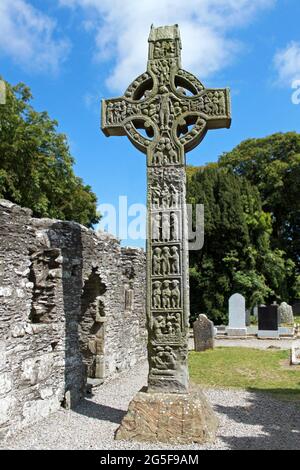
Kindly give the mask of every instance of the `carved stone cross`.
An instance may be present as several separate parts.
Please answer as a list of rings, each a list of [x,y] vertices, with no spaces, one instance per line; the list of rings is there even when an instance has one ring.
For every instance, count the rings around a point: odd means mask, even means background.
[[[127,135],[134,146],[147,155],[147,173],[148,185],[147,206],[148,210],[147,237],[147,315],[149,339],[148,344],[149,371],[148,392],[186,393],[188,389],[188,368],[187,364],[189,325],[188,227],[185,202],[186,192],[185,153],[196,147],[202,141],[208,129],[229,128],[231,123],[229,89],[206,89],[193,75],[181,69],[181,43],[178,25],[155,28],[152,25],[149,40],[149,54],[147,72],[139,76],[128,88],[123,97],[102,101],[102,130],[106,136],[118,136]]]

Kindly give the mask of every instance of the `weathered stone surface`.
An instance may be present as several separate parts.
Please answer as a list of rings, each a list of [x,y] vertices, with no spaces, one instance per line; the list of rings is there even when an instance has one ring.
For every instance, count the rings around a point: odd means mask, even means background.
[[[29,358],[22,362],[21,366],[22,374],[22,380],[30,382],[31,385],[34,385],[47,379],[51,374],[53,369],[54,363],[54,359],[55,357],[53,353],[49,353],[43,355],[40,357]]]
[[[9,396],[7,396],[3,398],[0,398],[0,426],[6,424],[9,420],[11,416],[10,410],[12,409],[15,404],[14,399],[13,399]],[[1,427],[0,430],[1,432]]]
[[[187,363],[189,330],[188,226],[186,203],[186,190],[185,153],[199,145],[208,130],[225,127],[229,128],[231,123],[229,89],[206,89],[198,79],[181,68],[181,39],[178,25],[155,28],[151,26],[147,70],[128,87],[123,97],[102,101],[102,130],[106,136],[127,136],[136,148],[147,155],[147,311],[149,372],[147,394],[142,401],[149,418],[151,409],[151,398],[155,407],[154,428],[150,433],[145,415],[137,416],[134,427],[140,422],[142,429],[138,432],[141,439],[150,440],[154,437],[168,441],[179,433],[183,442],[190,442],[193,433],[201,443],[209,433],[203,431],[210,424],[205,421],[208,410],[201,400],[193,405],[188,396],[176,397],[179,393],[188,394],[188,367]],[[122,427],[117,436],[134,439],[134,433],[122,432]],[[132,402],[131,408],[140,407],[141,395]],[[171,428],[172,413],[181,423]],[[165,398],[157,396],[157,401],[153,398],[155,392],[165,392]],[[182,421],[181,414],[184,410],[190,418]],[[128,420],[132,425],[132,418],[129,410]],[[160,410],[165,414],[158,418]],[[174,393],[173,400],[168,394]],[[138,130],[143,128],[145,135]]]
[[[193,324],[194,339],[195,351],[199,352],[214,348],[214,344],[215,330],[213,322],[207,318],[207,316],[203,314],[200,314],[197,320]]]
[[[278,310],[279,320],[279,324],[287,324],[292,325],[294,324],[294,320],[293,309],[290,305],[285,302],[283,302],[279,305]]]
[[[145,268],[146,260],[144,250],[122,248],[115,238],[105,233],[96,233],[77,224],[46,219],[35,219],[31,217],[31,212],[1,199],[0,204],[0,354],[0,437],[41,419],[60,407],[68,392],[72,407],[83,394],[87,378],[101,376],[103,380],[116,374],[146,357],[147,332],[145,326]],[[131,291],[131,303],[125,307],[127,288]]]
[[[146,442],[176,444],[185,444],[209,442],[215,439],[218,423],[217,419],[211,407],[200,390],[194,389],[187,394],[151,393],[139,392],[130,403],[128,411],[116,433],[116,440],[131,440],[141,442]]]
[[[149,369],[148,392],[163,390],[167,392],[184,393],[188,391],[188,370],[187,365],[189,322],[188,234],[186,202],[186,190],[185,153],[196,147],[201,141],[209,129],[231,126],[229,90],[223,89],[206,89],[198,79],[181,68],[181,42],[179,29],[176,25],[156,28],[152,27],[150,32],[147,71],[136,79],[128,88],[122,97],[102,101],[102,130],[106,136],[127,136],[136,148],[147,155],[147,176],[148,186],[147,207],[148,211],[147,262],[147,312],[149,339],[148,344]],[[144,133],[138,131],[143,128]]]

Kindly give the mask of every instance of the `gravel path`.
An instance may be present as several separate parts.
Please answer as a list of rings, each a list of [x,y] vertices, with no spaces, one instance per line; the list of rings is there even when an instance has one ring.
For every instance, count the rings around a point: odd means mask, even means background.
[[[15,449],[99,449],[107,450],[114,449],[222,449],[295,449],[300,450],[300,406],[294,403],[279,401],[261,393],[252,393],[241,390],[204,390],[219,417],[220,425],[217,441],[212,445],[198,446],[198,445],[170,447],[163,445],[144,445],[132,442],[114,441],[113,436],[128,406],[129,401],[140,388],[146,384],[147,370],[147,365],[143,363],[136,366],[129,372],[123,372],[114,380],[105,384],[95,392],[95,396],[91,399],[86,399],[73,411],[67,411],[62,409],[43,421],[23,431],[13,438],[0,444],[0,448]]]

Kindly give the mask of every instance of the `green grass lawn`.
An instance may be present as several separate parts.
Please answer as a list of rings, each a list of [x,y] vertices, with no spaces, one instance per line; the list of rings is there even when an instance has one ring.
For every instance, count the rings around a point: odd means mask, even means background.
[[[279,398],[298,400],[300,401],[300,368],[294,369],[288,368],[289,351],[260,350],[256,349],[231,347],[219,347],[215,349],[203,352],[190,352],[189,357],[189,368],[191,381],[205,387],[232,388],[241,388],[256,391],[263,391],[271,393]]]

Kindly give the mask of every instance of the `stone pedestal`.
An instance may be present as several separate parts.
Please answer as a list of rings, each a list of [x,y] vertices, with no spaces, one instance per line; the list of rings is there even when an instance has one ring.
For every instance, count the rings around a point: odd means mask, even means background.
[[[247,328],[233,328],[227,327],[226,330],[227,336],[230,337],[240,337],[247,336]]]
[[[258,330],[258,332],[257,337],[260,339],[279,339],[279,330]]]
[[[130,403],[128,411],[116,433],[115,439],[120,440],[129,440],[143,442],[177,444],[186,444],[210,442],[214,441],[218,425],[218,421],[211,407],[202,392],[198,389],[193,389],[187,394],[159,393],[147,393],[144,391],[139,392]]]

